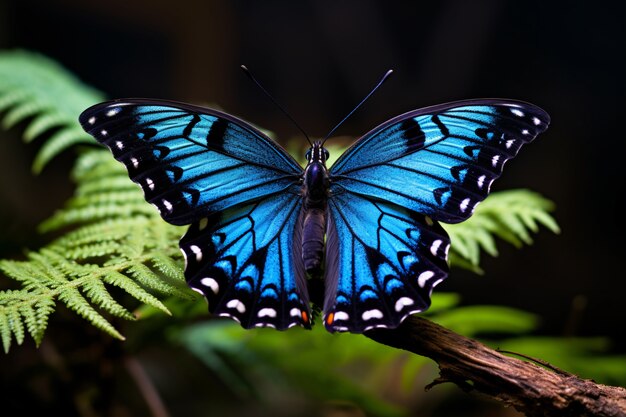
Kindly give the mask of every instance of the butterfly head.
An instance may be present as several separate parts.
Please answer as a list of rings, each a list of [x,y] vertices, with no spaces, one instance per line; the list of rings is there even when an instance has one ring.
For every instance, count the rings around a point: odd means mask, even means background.
[[[306,154],[308,163],[304,172],[304,184],[305,206],[310,207],[324,207],[329,185],[329,180],[328,171],[325,165],[330,153],[324,148],[321,141],[316,141]]]
[[[315,141],[310,149],[306,152],[305,157],[309,165],[315,163],[320,163],[325,166],[326,162],[329,157],[329,153],[327,149],[323,147],[322,141]]]

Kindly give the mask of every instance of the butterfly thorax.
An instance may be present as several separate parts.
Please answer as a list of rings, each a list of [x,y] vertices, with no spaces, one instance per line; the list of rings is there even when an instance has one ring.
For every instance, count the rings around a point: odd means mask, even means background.
[[[323,253],[326,221],[325,214],[329,188],[329,176],[325,163],[328,156],[328,152],[319,141],[314,143],[307,154],[308,165],[305,169],[302,188],[303,200],[302,256],[306,271],[311,274],[315,275],[319,272]]]

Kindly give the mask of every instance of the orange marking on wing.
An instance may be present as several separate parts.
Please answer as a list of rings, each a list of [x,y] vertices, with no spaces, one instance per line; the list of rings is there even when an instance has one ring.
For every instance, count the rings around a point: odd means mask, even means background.
[[[334,312],[332,312],[327,315],[326,320],[327,325],[332,325],[332,324],[334,321]]]
[[[302,318],[306,324],[307,322],[308,324],[308,316],[306,311],[302,310]]]

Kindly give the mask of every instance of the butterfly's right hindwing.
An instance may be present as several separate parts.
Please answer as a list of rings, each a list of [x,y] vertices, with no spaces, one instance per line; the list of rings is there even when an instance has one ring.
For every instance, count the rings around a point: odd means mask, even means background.
[[[143,188],[146,200],[156,206],[165,220],[176,225],[189,224],[201,218],[239,204],[283,191],[298,181],[301,171],[300,165],[276,144],[252,126],[231,116],[212,110],[174,102],[151,100],[122,100],[104,103],[91,107],[81,114],[80,121],[84,129],[102,143],[110,148],[115,158],[127,167],[131,179]]]

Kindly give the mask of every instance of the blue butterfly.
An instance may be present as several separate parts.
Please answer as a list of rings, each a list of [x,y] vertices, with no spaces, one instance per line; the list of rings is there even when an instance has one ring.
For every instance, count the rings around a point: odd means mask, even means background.
[[[129,99],[111,101],[95,105],[82,113],[79,121],[87,132],[111,149],[113,156],[127,167],[130,178],[142,187],[146,200],[156,206],[167,223],[191,226],[179,243],[186,260],[185,275],[189,286],[206,297],[212,314],[233,318],[245,328],[270,327],[282,330],[297,325],[311,327],[310,277],[323,275],[323,321],[327,330],[360,333],[373,328],[396,328],[407,316],[428,309],[433,288],[447,277],[449,238],[438,222],[455,223],[468,219],[478,204],[487,197],[492,183],[501,173],[504,163],[549,126],[549,115],[530,103],[499,99],[466,100],[414,110],[387,121],[357,140],[330,168],[325,167],[329,156],[323,141],[314,142],[307,153],[305,169],[281,147],[251,124],[216,110],[164,100]]]

